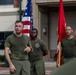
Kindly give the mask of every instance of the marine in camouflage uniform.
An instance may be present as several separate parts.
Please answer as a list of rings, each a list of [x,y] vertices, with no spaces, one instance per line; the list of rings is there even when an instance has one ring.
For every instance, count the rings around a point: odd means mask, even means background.
[[[29,53],[29,59],[31,63],[31,75],[44,75],[45,73],[45,67],[43,59],[43,56],[47,55],[48,53],[47,49],[45,45],[42,41],[43,40],[41,40],[37,38],[38,32],[38,30],[34,28],[31,33],[31,40],[33,51]]]
[[[74,58],[76,58],[76,40],[73,36],[72,33],[73,31],[71,27],[69,26],[67,26],[66,29],[66,34],[67,36],[66,37],[62,39],[61,43],[62,51],[64,56],[63,60],[63,64],[73,59]]]
[[[62,40],[61,44],[62,48],[63,53],[64,51],[63,65],[57,68],[53,71],[52,71],[50,75],[76,75],[76,40],[73,36],[72,33],[73,31],[71,27],[69,26],[66,27],[66,31],[67,37],[63,39]]]
[[[5,48],[4,52],[7,60],[9,64],[10,74],[11,75],[30,75],[30,62],[28,60],[28,54],[31,50],[31,42],[28,36],[22,34],[23,24],[21,21],[16,21],[15,26],[15,33],[7,37],[7,38],[5,42]],[[11,51],[10,57],[9,55],[8,51],[9,52],[10,49]]]

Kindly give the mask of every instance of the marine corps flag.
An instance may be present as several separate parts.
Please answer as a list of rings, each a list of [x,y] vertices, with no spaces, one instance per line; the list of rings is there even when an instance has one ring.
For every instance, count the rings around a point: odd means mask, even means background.
[[[57,27],[58,33],[58,43],[57,41],[58,45],[57,50],[58,48],[57,53],[57,66],[60,66],[62,64],[62,60],[61,53],[62,55],[61,50],[61,41],[66,35],[65,31],[66,27],[65,29],[66,25],[66,24],[64,12],[63,4],[62,0],[60,0],[59,10],[58,19],[58,29]]]

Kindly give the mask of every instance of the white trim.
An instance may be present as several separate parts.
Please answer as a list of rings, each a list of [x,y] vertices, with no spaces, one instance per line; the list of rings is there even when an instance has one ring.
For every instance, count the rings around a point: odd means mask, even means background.
[[[23,35],[27,35],[29,38],[30,34],[31,33],[26,33]]]
[[[19,8],[0,8],[0,13],[3,12],[15,12],[19,11]]]
[[[30,31],[30,25],[24,25],[24,28],[22,29],[29,29]]]
[[[0,5],[0,8],[5,8],[3,7],[7,8],[11,8],[9,7],[13,8],[14,7],[13,3],[12,5]]]
[[[22,21],[30,21],[30,17],[24,17],[23,16]]]

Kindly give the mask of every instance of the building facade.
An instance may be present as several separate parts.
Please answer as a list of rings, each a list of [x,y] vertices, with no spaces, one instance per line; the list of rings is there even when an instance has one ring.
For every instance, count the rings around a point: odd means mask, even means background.
[[[47,57],[44,58],[49,58],[46,60],[50,60],[48,59],[53,58],[55,53],[56,53],[57,47],[57,36],[56,31],[58,23],[58,16],[59,4],[59,0],[32,0],[33,10],[33,11],[34,27],[38,29],[39,33],[39,38],[43,40],[45,43],[49,51],[49,53]],[[19,11],[18,13],[19,9],[19,0],[13,0],[13,4],[12,2],[11,5],[1,5],[0,8],[0,26],[1,24],[0,28],[0,32],[13,31],[14,31],[14,23],[18,18],[19,20]],[[75,21],[76,15],[76,0],[63,0],[65,14],[66,20],[66,24],[71,26],[74,30],[75,33],[76,30],[76,19]],[[26,9],[25,8],[25,7],[27,0],[22,0],[22,10]]]

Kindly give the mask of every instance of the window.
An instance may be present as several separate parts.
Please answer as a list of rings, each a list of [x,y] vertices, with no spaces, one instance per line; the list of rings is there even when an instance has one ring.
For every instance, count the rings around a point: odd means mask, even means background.
[[[10,5],[14,3],[14,0],[0,0],[0,5]]]
[[[4,49],[4,43],[7,37],[13,33],[13,31],[9,31],[5,32],[0,32],[0,49]]]

